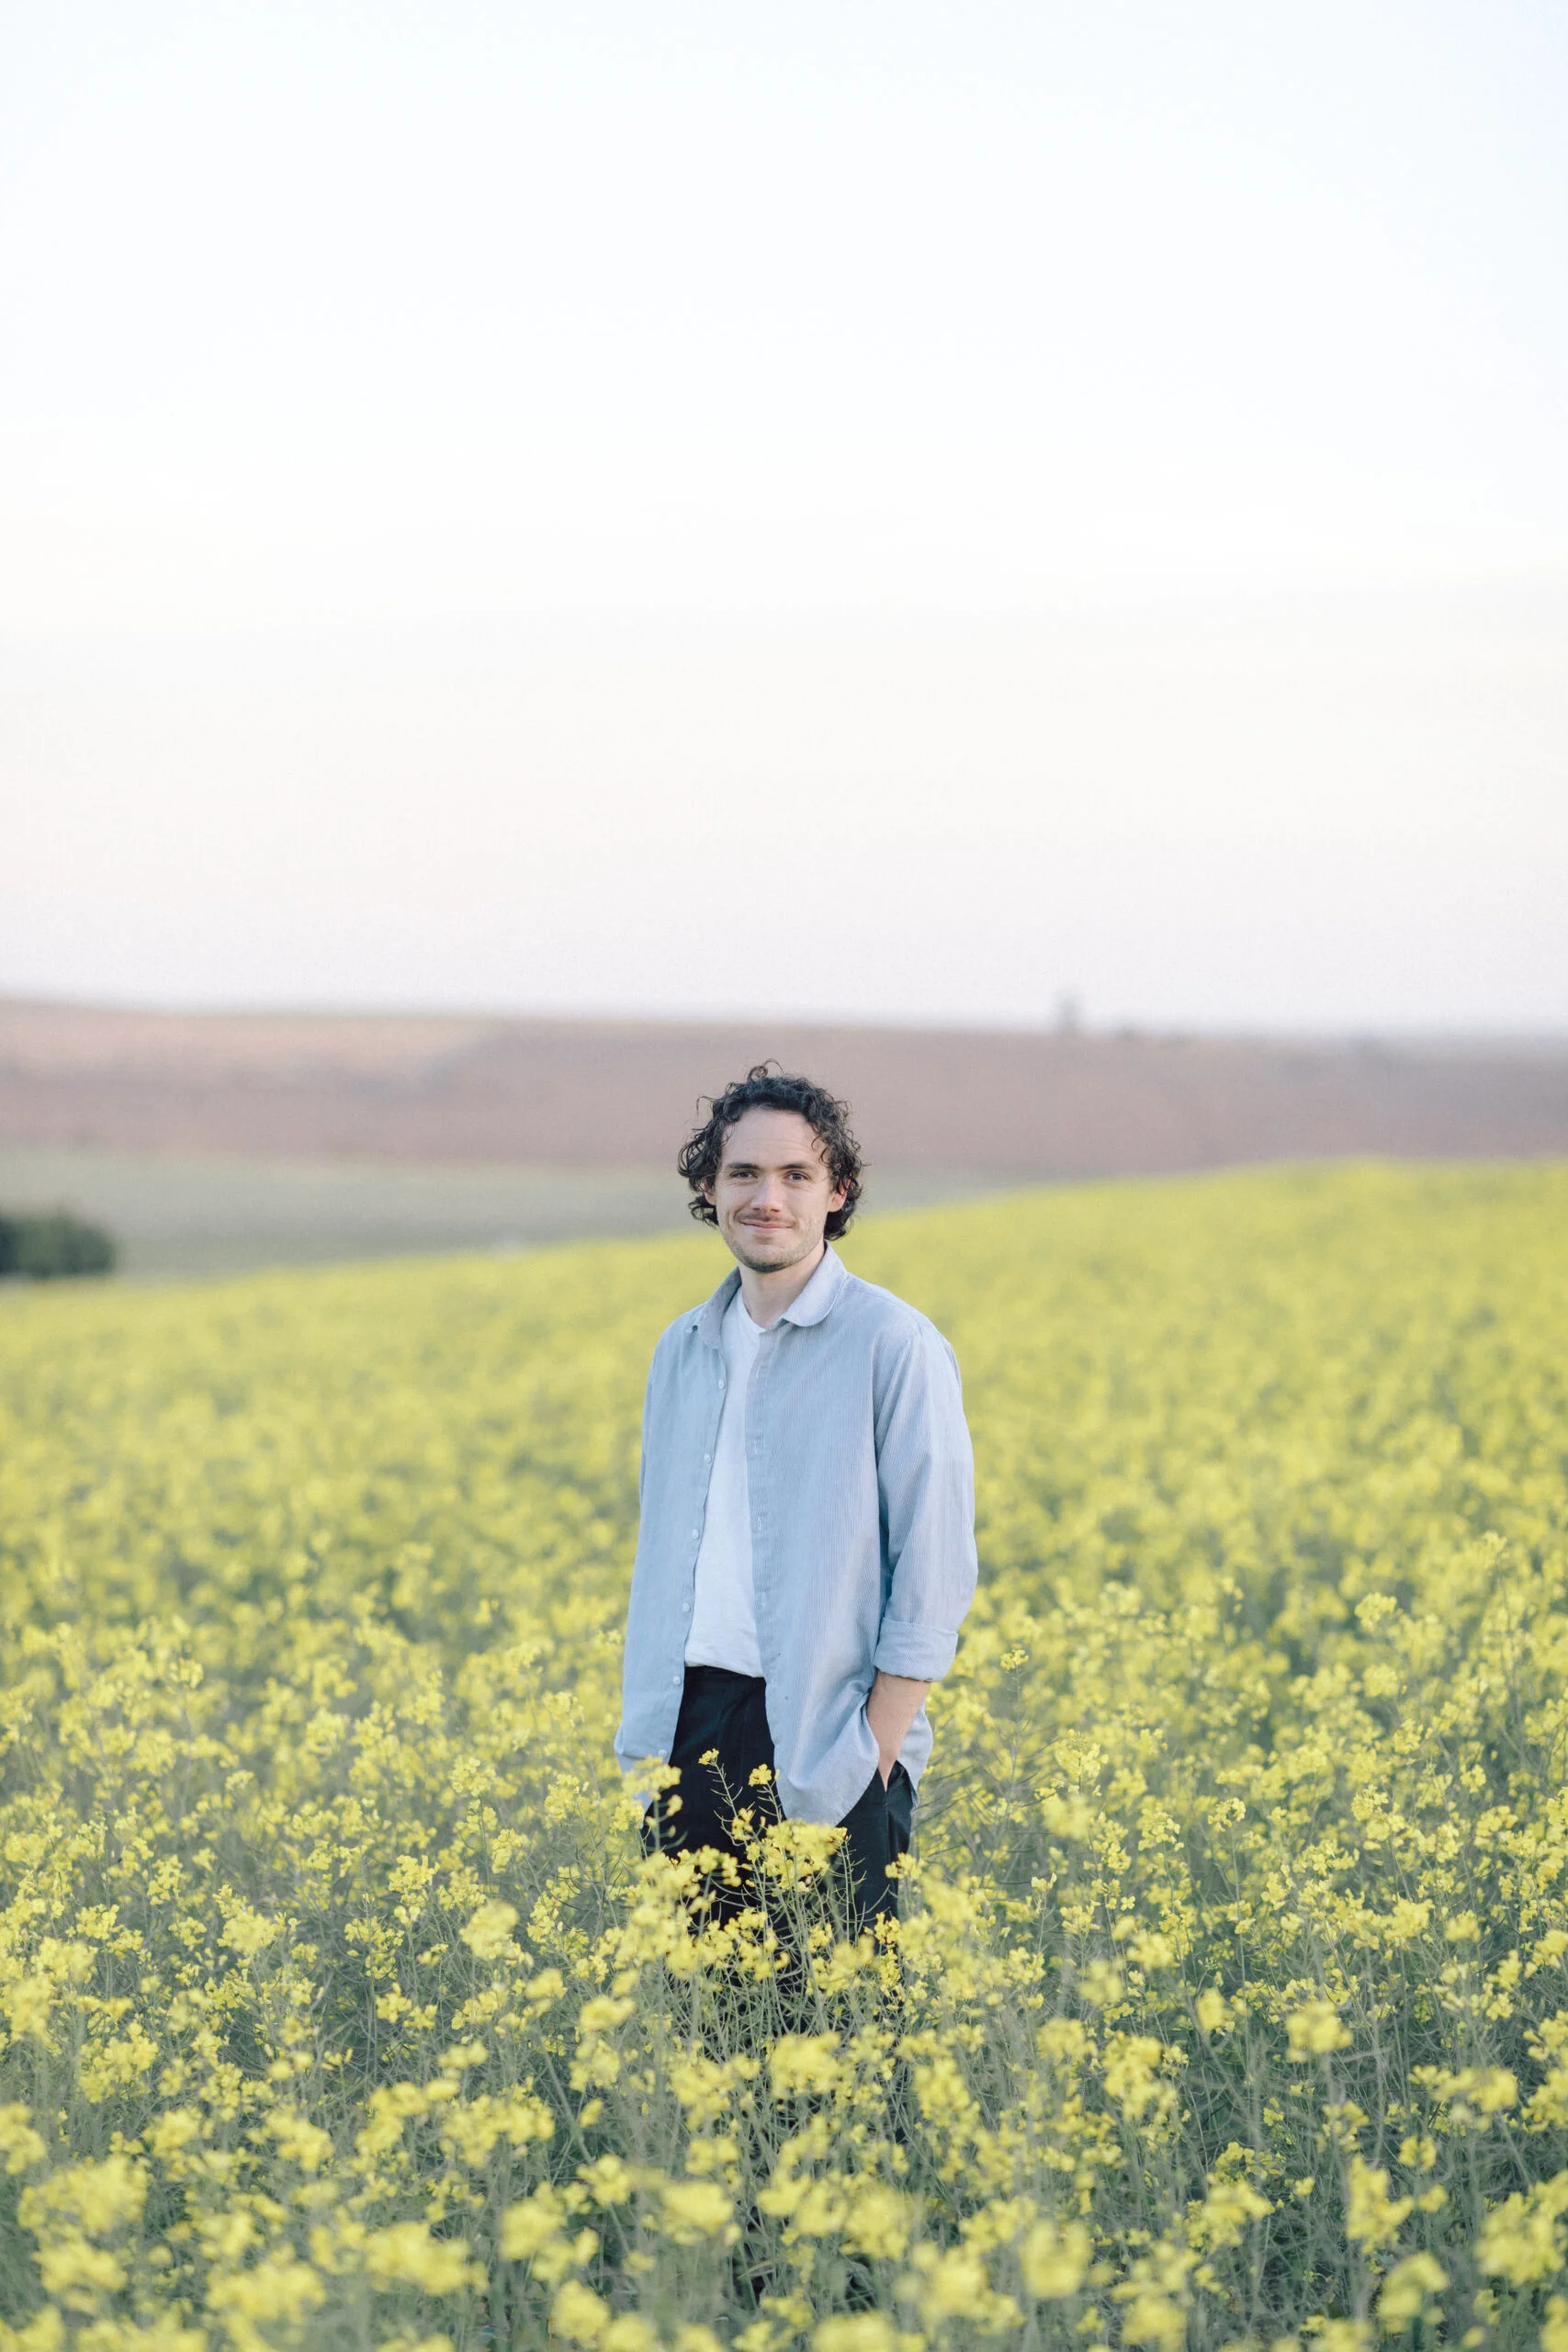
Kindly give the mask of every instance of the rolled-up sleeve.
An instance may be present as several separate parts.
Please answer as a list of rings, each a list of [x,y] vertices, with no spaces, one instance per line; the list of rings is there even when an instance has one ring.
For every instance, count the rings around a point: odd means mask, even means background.
[[[959,1630],[975,1592],[977,1573],[974,1529],[974,1469],[956,1360],[942,1336],[927,1325],[911,1334],[902,1347],[876,1399],[877,1471],[890,1578],[873,1663],[879,1671],[925,1680],[940,1680],[953,1663]]]

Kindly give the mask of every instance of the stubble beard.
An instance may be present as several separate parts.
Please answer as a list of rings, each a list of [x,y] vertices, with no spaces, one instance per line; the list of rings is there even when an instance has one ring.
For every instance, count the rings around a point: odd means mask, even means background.
[[[725,1237],[738,1262],[748,1270],[759,1273],[781,1272],[798,1263],[818,1245],[822,1236],[803,1238],[797,1234],[788,1234],[776,1228],[772,1229],[779,1243],[786,1245],[776,1254],[758,1256],[747,1245],[753,1229],[738,1227]]]

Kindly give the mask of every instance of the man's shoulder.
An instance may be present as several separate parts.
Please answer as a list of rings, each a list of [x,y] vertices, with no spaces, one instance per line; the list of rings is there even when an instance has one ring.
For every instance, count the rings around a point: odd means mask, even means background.
[[[948,1344],[935,1325],[922,1312],[893,1292],[853,1274],[848,1275],[837,1307],[857,1329],[879,1340],[888,1340],[896,1345],[934,1340],[945,1350]]]
[[[662,1330],[653,1350],[653,1361],[656,1365],[660,1360],[691,1345],[699,1344],[703,1320],[712,1304],[715,1293],[707,1297],[697,1301],[676,1316]]]
[[[706,1302],[700,1302],[675,1317],[661,1331],[653,1351],[654,1363],[697,1338]]]

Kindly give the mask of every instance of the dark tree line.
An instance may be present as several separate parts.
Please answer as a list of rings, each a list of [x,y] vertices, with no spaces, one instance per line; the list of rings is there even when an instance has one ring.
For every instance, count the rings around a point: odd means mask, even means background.
[[[0,1274],[45,1279],[107,1273],[114,1269],[118,1251],[112,1237],[102,1228],[62,1211],[39,1214],[0,1215]]]

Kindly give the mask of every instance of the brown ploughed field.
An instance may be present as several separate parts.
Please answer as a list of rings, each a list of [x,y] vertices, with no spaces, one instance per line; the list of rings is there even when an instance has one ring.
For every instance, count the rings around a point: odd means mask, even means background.
[[[478,1249],[508,1249],[685,1226],[688,1198],[672,1159],[703,1096],[768,1055],[819,1077],[850,1098],[869,1162],[865,1208],[874,1214],[1032,1182],[1193,1170],[1228,1163],[1358,1154],[1491,1158],[1568,1155],[1568,1044],[1484,1047],[819,1027],[769,1022],[689,1024],[407,1016],[169,1015],[0,1001],[0,1210],[66,1207],[110,1229],[130,1276],[208,1276],[265,1266]]]
[[[1568,1041],[1511,1046],[813,1026],[769,1020],[698,1023],[370,1015],[172,1014],[0,1001],[0,1143],[176,1153],[604,1166],[667,1166],[702,1097],[765,1056],[815,1075],[849,1098],[872,1166],[968,1171],[998,1182],[1183,1170],[1238,1162],[1332,1155],[1518,1157],[1568,1152]]]

